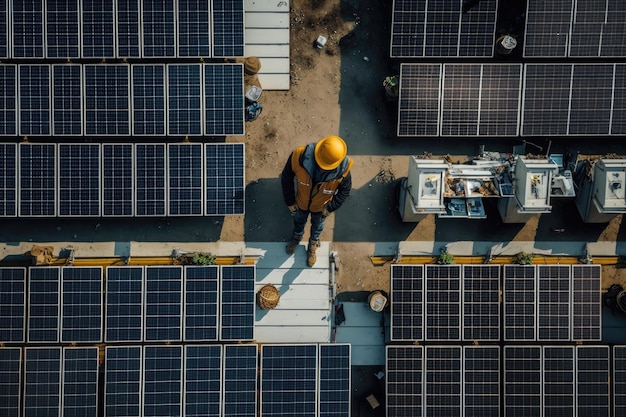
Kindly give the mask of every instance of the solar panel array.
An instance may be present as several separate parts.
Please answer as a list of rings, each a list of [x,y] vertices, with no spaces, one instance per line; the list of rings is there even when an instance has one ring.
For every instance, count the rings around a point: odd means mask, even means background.
[[[114,2],[105,2],[93,0],[49,0],[42,2],[3,1],[0,5],[0,58],[32,58],[66,59],[73,58],[135,58],[238,57],[244,55],[244,0],[214,0],[210,1],[188,0],[118,0]]]
[[[0,158],[5,164],[0,167],[0,194],[7,198],[0,202],[0,217],[40,217],[63,216],[67,217],[132,216],[214,216],[245,213],[245,162],[244,157],[245,145],[241,143],[123,144],[54,144],[21,143],[17,144],[0,144]]]
[[[394,0],[393,4],[391,42],[391,57],[493,57],[493,50],[496,22],[497,1],[491,0],[478,2],[468,9],[464,10],[466,1],[461,0]]]

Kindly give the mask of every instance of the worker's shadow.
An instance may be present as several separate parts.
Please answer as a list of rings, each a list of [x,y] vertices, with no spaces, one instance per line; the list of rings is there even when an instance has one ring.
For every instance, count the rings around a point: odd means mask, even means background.
[[[262,178],[247,185],[245,193],[244,240],[250,242],[271,242],[284,241],[292,236],[293,221],[283,199],[280,178],[276,178]]]

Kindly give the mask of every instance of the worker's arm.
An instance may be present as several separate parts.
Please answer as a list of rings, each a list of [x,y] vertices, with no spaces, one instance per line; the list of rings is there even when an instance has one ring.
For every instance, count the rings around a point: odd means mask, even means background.
[[[349,196],[352,186],[351,172],[349,173],[340,183],[336,193],[331,201],[327,203],[326,208],[330,213],[338,209],[346,200]]]
[[[294,180],[295,174],[292,168],[291,160],[293,152],[289,157],[281,174],[281,183],[284,201],[287,206],[291,206],[295,204],[295,193]]]

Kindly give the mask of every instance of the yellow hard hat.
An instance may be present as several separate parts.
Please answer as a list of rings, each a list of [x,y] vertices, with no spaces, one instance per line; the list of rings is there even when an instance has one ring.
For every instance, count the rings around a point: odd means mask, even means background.
[[[315,160],[319,167],[324,170],[333,170],[339,166],[346,156],[347,152],[347,145],[339,136],[329,136],[319,140],[315,146]]]

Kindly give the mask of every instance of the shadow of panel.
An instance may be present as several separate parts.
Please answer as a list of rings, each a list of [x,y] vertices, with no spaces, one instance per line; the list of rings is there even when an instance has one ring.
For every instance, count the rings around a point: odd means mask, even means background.
[[[264,178],[249,184],[246,188],[246,214],[244,218],[244,235],[246,241],[259,242],[279,242],[290,238],[293,227],[293,221],[284,203],[281,186],[279,178]]]
[[[601,234],[607,228],[608,223],[593,224],[591,223],[584,223],[575,204],[575,199],[571,198],[551,198],[552,209],[551,213],[542,215],[539,220],[536,236],[536,247],[543,249],[551,249],[542,247],[542,241],[573,242],[573,241],[584,242],[596,242]]]

